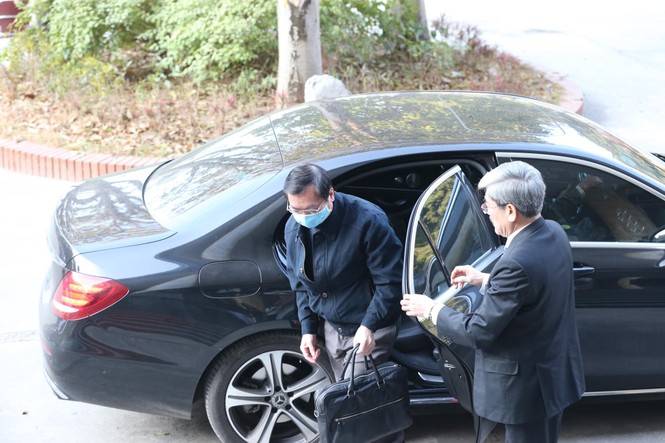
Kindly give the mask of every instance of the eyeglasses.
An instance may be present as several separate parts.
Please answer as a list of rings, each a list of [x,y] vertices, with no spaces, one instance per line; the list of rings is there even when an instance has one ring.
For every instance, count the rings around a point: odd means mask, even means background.
[[[481,205],[481,209],[484,214],[488,214],[490,209],[496,209],[494,208],[505,206],[505,205],[488,206],[486,202]]]
[[[314,209],[300,209],[292,208],[288,202],[287,201],[286,210],[289,212],[293,214],[306,215],[310,215],[318,213],[322,211],[328,202],[327,198],[318,208]]]

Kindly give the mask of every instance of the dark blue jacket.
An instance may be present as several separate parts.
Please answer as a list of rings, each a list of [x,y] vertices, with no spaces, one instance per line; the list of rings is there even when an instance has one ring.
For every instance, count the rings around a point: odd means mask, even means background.
[[[331,214],[319,227],[314,229],[312,262],[315,281],[311,281],[304,271],[305,249],[302,237],[307,235],[307,228],[302,227],[291,217],[285,226],[285,238],[287,250],[287,272],[292,289],[296,292],[299,318],[303,334],[317,334],[320,315],[343,335],[352,336],[361,324],[373,331],[394,324],[400,313],[401,285],[403,255],[401,243],[392,228],[385,213],[376,205],[351,195],[336,192]]]

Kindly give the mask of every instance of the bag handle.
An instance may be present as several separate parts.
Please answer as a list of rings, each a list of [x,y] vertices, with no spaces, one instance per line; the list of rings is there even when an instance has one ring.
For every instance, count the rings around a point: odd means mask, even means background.
[[[355,395],[354,377],[355,367],[355,360],[356,354],[359,349],[360,344],[356,344],[351,351],[351,353],[344,364],[340,377],[342,380],[344,377],[344,375],[349,364],[351,364],[351,374],[347,391],[347,396],[351,396]],[[365,362],[366,367],[369,368],[370,363],[371,364],[378,387],[382,387],[385,383],[384,379],[380,374],[373,358],[371,354],[369,356],[369,365],[368,362],[368,356],[364,356]]]

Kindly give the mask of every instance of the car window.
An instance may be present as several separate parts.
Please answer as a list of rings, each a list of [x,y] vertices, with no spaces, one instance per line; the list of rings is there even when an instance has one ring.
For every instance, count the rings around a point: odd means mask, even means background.
[[[544,217],[559,222],[566,232],[571,241],[641,242],[655,241],[654,235],[663,229],[665,222],[665,202],[655,195],[619,176],[583,164],[545,159],[530,159],[523,159],[541,171],[547,188],[546,199],[542,213]]]
[[[417,292],[436,298],[450,288],[450,274],[455,266],[465,264],[473,264],[498,244],[481,213],[477,196],[472,187],[461,172],[459,167],[454,167],[436,180],[425,192],[417,204],[412,215],[407,236],[407,269],[410,288]]]
[[[282,160],[269,119],[264,118],[214,140],[159,168],[149,179],[144,191],[144,199],[147,207],[153,217],[161,224],[172,229],[177,229],[198,214],[206,213],[213,208],[228,208],[238,200],[245,197],[257,188],[265,183],[282,168]]]

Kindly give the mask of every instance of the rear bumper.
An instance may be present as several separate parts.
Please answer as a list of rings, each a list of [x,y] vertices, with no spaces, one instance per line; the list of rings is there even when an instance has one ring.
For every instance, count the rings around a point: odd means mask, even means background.
[[[47,383],[58,398],[62,400],[69,400],[69,397],[61,390],[59,388],[49,375],[44,366],[44,370],[43,372]]]

